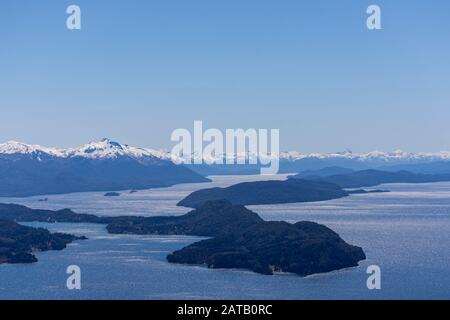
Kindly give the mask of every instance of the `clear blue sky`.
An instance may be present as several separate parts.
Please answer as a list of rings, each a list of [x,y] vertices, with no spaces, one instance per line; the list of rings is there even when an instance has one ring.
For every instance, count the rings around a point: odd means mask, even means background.
[[[0,141],[15,140],[52,146],[74,146],[105,137],[138,146],[171,148],[170,135],[175,128],[192,128],[194,120],[203,120],[206,127],[224,128],[279,128],[281,132],[281,149],[308,152],[332,152],[349,148],[357,152],[380,150],[432,151],[450,150],[450,2],[446,0],[371,0],[307,0],[157,0],[71,0],[1,0],[0,8]],[[65,28],[66,7],[75,3],[82,8],[82,31],[70,31]],[[366,27],[366,9],[372,3],[382,7],[383,31],[369,31]]]

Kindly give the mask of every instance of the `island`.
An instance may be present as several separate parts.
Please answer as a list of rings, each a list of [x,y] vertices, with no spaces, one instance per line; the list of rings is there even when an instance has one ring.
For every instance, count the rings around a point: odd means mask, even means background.
[[[6,220],[10,220],[18,222],[25,222],[64,223],[92,223],[107,224],[113,219],[106,217],[100,217],[93,215],[76,213],[69,209],[64,209],[56,211],[51,210],[33,209],[21,205],[11,204],[0,204],[0,219]]]
[[[103,195],[106,197],[119,197],[120,195],[120,193],[116,192],[108,192]]]
[[[332,166],[314,170],[306,170],[302,171],[296,175],[295,176],[296,178],[301,179],[305,178],[307,179],[311,177],[325,177],[335,175],[343,174],[347,174],[355,172],[355,170],[347,168],[336,166]]]
[[[124,218],[115,220],[106,227],[110,233],[131,234],[176,235],[188,235],[203,236],[212,238],[195,243],[171,254],[167,258],[168,262],[175,263],[198,265],[204,265],[211,268],[247,269],[258,273],[270,275],[276,272],[284,272],[293,273],[303,276],[357,266],[358,262],[366,258],[363,249],[348,244],[329,228],[312,222],[300,222],[292,225],[286,222],[266,222],[255,213],[240,205],[233,205],[230,201],[219,200],[207,202],[199,208],[183,216],[175,217]]]
[[[52,250],[64,250],[68,244],[76,240],[83,240],[87,238],[83,237],[77,237],[73,235],[60,233],[50,233],[48,230],[40,228],[36,228],[20,225],[13,221],[0,219],[0,264],[7,263],[17,264],[18,263],[32,263],[37,262],[37,258],[31,253]]]
[[[327,176],[320,176],[314,175],[306,176],[302,174],[291,176],[290,179],[295,179],[317,181],[332,183],[344,188],[353,188],[370,187],[382,184],[391,183],[424,183],[445,182],[450,181],[450,174],[422,174],[405,171],[398,171],[394,172],[370,169],[343,174],[338,174]]]
[[[236,205],[226,200],[208,201],[196,209],[184,215],[178,216],[144,217],[131,216],[113,217],[99,217],[92,215],[75,213],[67,209],[57,211],[32,209],[21,206],[0,204],[0,218],[5,224],[6,230],[14,230],[22,227],[29,228],[18,225],[15,221],[29,222],[33,221],[50,222],[80,222],[105,224],[108,232],[115,234],[165,235],[183,235],[198,236],[207,238],[168,255],[167,260],[172,263],[203,265],[212,268],[246,269],[263,274],[272,274],[276,272],[288,272],[304,276],[357,266],[360,261],[366,258],[363,249],[346,243],[337,233],[322,225],[311,222],[299,222],[295,224],[265,221],[257,214],[242,205]],[[47,230],[39,229],[43,245],[37,248],[57,249],[76,239],[72,236],[56,234],[51,235]],[[16,244],[23,242],[25,253],[30,254],[36,246],[30,244],[22,238],[16,236]],[[8,247],[3,246],[4,257],[8,256]],[[14,260],[3,258],[2,262],[12,262]],[[56,237],[53,242],[49,242],[49,237]],[[0,232],[0,238],[12,238],[2,236]],[[28,261],[24,258],[16,261]],[[34,260],[26,255],[30,261]]]
[[[357,194],[370,194],[385,193],[389,193],[392,191],[388,190],[383,190],[379,189],[371,190],[357,189],[355,190],[348,190],[347,192],[352,195]]]
[[[282,181],[262,181],[241,183],[224,188],[212,188],[195,191],[179,202],[177,205],[186,207],[195,208],[202,206],[205,202],[210,201],[225,199],[236,205],[259,205],[324,201],[342,198],[354,194],[370,193],[373,191],[359,190],[345,190],[340,186],[334,183],[326,181],[313,181],[301,179],[290,179]],[[382,190],[377,190],[374,192],[382,192]]]
[[[290,224],[286,222],[262,222],[230,234],[198,242],[177,251],[167,257],[169,262],[196,265],[204,265],[210,268],[216,268],[247,269],[257,273],[271,275],[276,272],[293,273],[302,276],[333,271],[358,266],[358,262],[367,258],[361,248],[347,244],[334,232],[325,226],[311,222],[299,222],[295,224]]]

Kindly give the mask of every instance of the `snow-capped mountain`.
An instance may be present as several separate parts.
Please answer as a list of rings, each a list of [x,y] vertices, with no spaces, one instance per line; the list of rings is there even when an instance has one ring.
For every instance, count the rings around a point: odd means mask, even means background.
[[[412,153],[399,150],[392,152],[374,151],[360,154],[349,151],[325,154],[302,154],[298,152],[287,152],[280,155],[280,171],[284,173],[299,172],[310,170],[318,170],[329,167],[338,167],[356,170],[373,169],[378,169],[390,171],[397,170],[407,170],[418,173],[450,173],[450,151],[444,151],[433,153]]]
[[[92,142],[81,147],[73,149],[69,149],[64,152],[64,157],[75,157],[94,158],[101,159],[110,158],[108,159],[127,156],[135,159],[152,158],[162,160],[170,160],[170,154],[164,151],[134,147],[109,140],[110,139],[104,139],[98,142]]]
[[[77,164],[84,163],[97,164],[96,168],[102,167],[97,163],[115,165],[126,162],[131,163],[135,162],[148,168],[161,166],[169,168],[179,167],[171,171],[179,171],[188,169],[202,175],[258,174],[261,168],[260,164],[235,165],[195,165],[175,166],[172,161],[171,153],[167,151],[135,147],[113,141],[109,139],[104,139],[96,142],[91,142],[81,147],[64,149],[44,147],[37,145],[29,145],[15,141],[0,144],[0,170],[14,162],[21,163],[27,160],[32,162],[51,163]],[[431,153],[411,153],[398,150],[393,152],[374,151],[367,153],[355,153],[348,151],[324,154],[319,153],[307,154],[296,151],[284,152],[279,154],[280,164],[280,173],[298,173],[308,170],[318,170],[329,167],[338,167],[356,170],[373,168],[385,170],[408,170],[421,173],[435,173],[450,172],[450,151]],[[222,156],[218,155],[214,158],[231,159],[235,161],[239,159],[252,160],[258,159],[258,155],[247,152],[243,154]],[[192,159],[202,156],[193,154]],[[177,177],[173,177],[174,181],[178,181]],[[266,158],[274,157],[267,154]]]
[[[318,170],[330,167],[339,167],[344,169],[361,170],[367,169],[396,170],[408,170],[419,173],[450,173],[450,152],[446,151],[434,153],[410,153],[401,151],[387,152],[376,151],[360,154],[349,151],[324,154],[318,153],[307,154],[296,151],[279,153],[279,173],[298,173],[310,170]],[[261,166],[257,164],[251,164],[235,166],[225,165],[188,165],[189,168],[203,175],[257,174],[261,171]],[[258,159],[257,155],[247,153],[230,156],[222,156],[223,159],[245,159],[249,163],[249,159]],[[262,155],[267,160],[274,160],[277,155]]]
[[[39,145],[30,145],[14,141],[10,141],[6,143],[0,144],[0,155],[12,155],[16,154],[29,155],[46,155],[51,157],[68,158],[79,157],[93,159],[111,159],[123,157],[129,157],[137,160],[148,158],[170,161],[172,156],[169,151],[135,147],[113,141],[106,138],[96,142],[92,142],[77,148],[68,148],[68,149],[44,147]],[[280,160],[293,162],[306,159],[319,159],[323,160],[330,159],[355,160],[360,162],[373,161],[389,163],[392,162],[450,161],[450,151],[444,151],[433,153],[412,153],[399,150],[392,152],[373,151],[366,153],[354,153],[348,150],[343,152],[329,153],[303,153],[296,151],[283,152],[279,154]],[[231,156],[232,159],[241,158],[250,159],[259,157],[248,152],[244,154]]]
[[[110,140],[105,138],[97,142],[92,142],[77,148],[72,148],[66,149],[45,147],[38,145],[30,145],[14,141],[10,141],[0,145],[0,155],[32,155],[36,156],[41,155],[45,155],[49,157],[68,158],[73,158],[78,157],[92,159],[111,159],[123,157],[129,157],[137,160],[146,159],[162,160],[165,161],[170,160],[170,154],[164,151],[133,147]]]
[[[323,154],[319,153],[305,154],[296,151],[284,152],[280,154],[280,159],[290,161],[296,161],[309,158],[326,159],[334,158],[341,159],[349,159],[363,161],[372,161],[374,160],[387,162],[394,161],[437,161],[441,160],[445,161],[450,160],[450,151],[444,151],[433,153],[415,153],[405,152],[401,150],[397,150],[393,152],[374,151],[366,153],[354,153],[350,151]]]
[[[64,151],[56,148],[50,148],[44,147],[37,145],[30,145],[19,142],[14,141],[10,141],[0,145],[0,155],[6,155],[23,154],[21,155],[30,154],[37,154],[35,155],[44,154],[50,156],[60,157],[64,155]]]
[[[64,149],[43,147],[36,145],[28,145],[17,142],[8,142],[0,145],[0,196],[8,197],[92,191],[114,191],[132,189],[145,189],[157,187],[166,187],[181,183],[208,182],[205,177],[183,166],[177,166],[171,161],[168,153],[149,149],[137,148],[115,142],[108,139],[104,139],[98,142],[93,142],[78,148]]]

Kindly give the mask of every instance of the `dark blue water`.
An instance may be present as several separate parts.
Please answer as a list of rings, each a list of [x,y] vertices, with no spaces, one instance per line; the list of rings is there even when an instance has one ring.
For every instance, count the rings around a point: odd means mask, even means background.
[[[167,254],[198,240],[198,238],[173,236],[165,237],[109,235],[101,225],[79,224],[31,225],[47,227],[52,230],[88,236],[89,240],[76,242],[63,251],[38,253],[39,262],[32,265],[0,265],[0,299],[263,299],[424,299],[428,298],[450,299],[450,183],[414,185],[386,185],[381,187],[394,191],[387,194],[358,195],[343,199],[311,204],[297,204],[250,207],[266,219],[294,221],[309,220],[323,223],[335,230],[348,242],[363,247],[368,257],[359,267],[305,278],[289,275],[264,276],[241,270],[210,270],[202,267],[168,264],[165,259]],[[105,198],[99,193],[47,196],[48,202],[37,202],[38,198],[14,199],[0,199],[0,202],[14,202],[36,207],[51,208],[76,207],[77,211],[95,213],[96,208],[103,206],[102,214],[112,214],[141,213],[146,215],[183,213],[185,209],[176,208],[174,203],[199,185],[185,185],[172,188],[146,191],[135,194],[124,194],[118,198]],[[80,266],[82,271],[82,290],[72,292],[66,288],[66,267],[74,264]],[[380,265],[382,272],[382,290],[371,291],[366,288],[366,267],[372,264]],[[216,178],[214,185],[226,185],[236,182],[238,178]]]

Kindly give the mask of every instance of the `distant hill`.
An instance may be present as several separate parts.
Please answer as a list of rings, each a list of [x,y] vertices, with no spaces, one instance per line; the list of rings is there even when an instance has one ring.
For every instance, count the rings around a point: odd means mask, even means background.
[[[171,152],[152,149],[134,147],[106,139],[96,142],[92,142],[78,148],[64,149],[43,147],[38,145],[29,145],[12,141],[0,145],[0,197],[18,197],[36,195],[91,191],[116,191],[130,189],[142,189],[171,186],[180,183],[203,182],[210,181],[204,176],[213,175],[242,175],[261,174],[261,164],[231,165],[220,165],[194,164],[174,165]],[[306,154],[294,151],[279,153],[279,173],[310,175],[325,176],[332,175],[328,170],[338,167],[356,171],[371,169],[386,171],[398,171],[405,170],[416,173],[436,174],[441,173],[450,173],[450,152],[424,153],[410,153],[401,151],[389,152],[374,151],[360,154],[348,150],[343,152]],[[246,153],[239,155],[232,155],[233,158],[256,159],[258,155]],[[343,174],[346,172],[336,172],[334,174]]]
[[[283,181],[271,181],[249,182],[237,184],[226,188],[214,188],[199,190],[192,193],[178,203],[178,206],[182,206],[194,208],[198,208],[208,201],[220,200],[225,199],[236,205],[250,205],[273,204],[303,202],[322,201],[345,197],[350,194],[336,184],[320,181],[313,181],[294,179]]]
[[[389,166],[384,166],[379,168],[380,170],[389,171],[407,171],[415,173],[430,174],[450,174],[450,161],[439,161],[435,162],[425,163],[412,164],[408,164]]]
[[[324,177],[341,174],[348,174],[353,172],[356,170],[340,167],[335,166],[331,167],[326,167],[321,169],[315,170],[307,170],[303,171],[296,175],[296,178],[300,179],[310,177]]]
[[[343,188],[357,188],[374,186],[387,183],[428,183],[435,182],[450,181],[450,174],[430,175],[432,174],[417,174],[406,171],[392,172],[376,170],[364,170],[346,174],[342,174],[323,177],[312,176],[308,177],[301,176],[300,179],[310,179],[316,181],[320,181],[332,183],[338,185]],[[295,179],[300,176],[292,176],[291,179]]]
[[[77,149],[60,150],[11,142],[0,146],[0,197],[19,197],[48,194],[58,194],[75,192],[98,191],[114,191],[132,189],[136,190],[159,187],[166,187],[181,183],[207,182],[209,180],[185,167],[177,165],[167,158],[166,154],[150,150],[131,147],[105,139],[99,142],[91,143]]]
[[[371,169],[375,169],[389,171],[395,171],[406,170],[418,173],[450,173],[450,152],[446,151],[433,153],[410,153],[401,151],[389,152],[374,151],[367,153],[355,153],[348,151],[324,154],[317,153],[313,154],[306,154],[294,151],[279,153],[279,173],[300,173],[306,171],[316,171],[331,167],[338,167],[351,169],[357,171]],[[227,175],[250,174],[259,174],[261,165],[203,165],[188,165],[189,168],[203,175]],[[258,157],[256,155],[247,154],[239,156],[245,159]]]
[[[245,164],[246,165],[238,164],[229,165],[213,164],[210,165],[206,164],[184,164],[185,167],[204,176],[214,176],[237,175],[259,175],[261,172],[261,165]]]
[[[121,194],[117,192],[108,192],[103,195],[106,197],[119,197]]]

